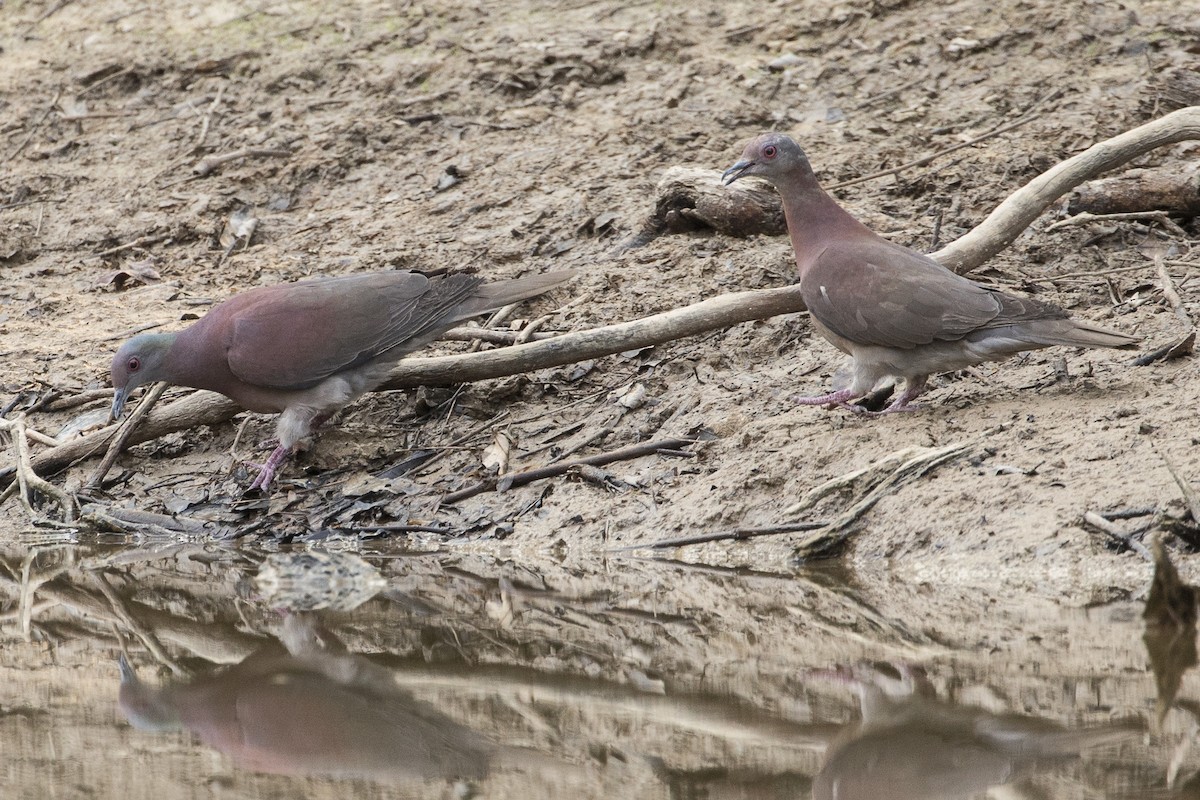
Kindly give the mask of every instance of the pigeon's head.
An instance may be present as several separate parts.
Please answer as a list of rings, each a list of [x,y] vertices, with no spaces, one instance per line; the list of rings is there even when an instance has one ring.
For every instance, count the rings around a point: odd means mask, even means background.
[[[755,137],[745,146],[740,160],[722,174],[725,185],[746,176],[759,176],[774,183],[785,175],[799,171],[811,173],[811,167],[803,151],[795,141],[785,134],[777,133],[767,133]]]
[[[112,409],[112,419],[120,418],[125,401],[133,390],[142,385],[166,379],[166,365],[168,353],[175,338],[175,334],[142,334],[131,339],[122,345],[114,357],[111,366],[111,378],[115,391]]]

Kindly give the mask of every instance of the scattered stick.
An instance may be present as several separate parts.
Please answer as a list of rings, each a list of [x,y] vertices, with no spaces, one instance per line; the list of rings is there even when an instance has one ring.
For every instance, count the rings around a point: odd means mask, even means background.
[[[1200,524],[1200,498],[1185,479],[1166,456],[1155,448],[1171,476],[1180,490],[1195,524]]]
[[[418,532],[433,533],[448,537],[457,535],[457,531],[453,527],[446,526],[411,524],[386,524],[382,525],[371,525],[359,527],[346,527],[334,528],[334,530],[352,535],[369,534],[377,534],[414,533]]]
[[[1162,360],[1169,360],[1189,355],[1193,352],[1197,332],[1193,329],[1181,340],[1162,346],[1135,359],[1130,363],[1134,366],[1144,366]]]
[[[18,38],[22,39],[29,35],[35,27],[67,6],[71,4],[75,0],[60,0],[44,11],[34,20],[25,26],[18,36]]]
[[[793,514],[797,509],[806,508],[822,496],[841,489],[863,478],[873,487],[841,514],[801,542],[793,553],[798,559],[808,559],[828,555],[852,534],[855,523],[881,499],[940,465],[969,453],[979,444],[976,440],[953,444],[938,448],[907,448],[888,455],[864,469],[857,470],[822,484],[806,494],[800,502],[784,512]]]
[[[82,515],[96,523],[98,527],[124,532],[147,533],[160,536],[173,537],[179,534],[208,534],[216,532],[217,526],[213,523],[186,517],[179,517],[136,509],[113,506],[106,507],[98,504],[88,504],[82,507]]]
[[[1155,263],[1164,296],[1171,305],[1176,316],[1189,330],[1194,330],[1194,324],[1184,305],[1182,300],[1169,273],[1162,256],[1155,257]]]
[[[148,415],[142,425],[130,433],[127,444],[138,444],[173,432],[187,429],[198,425],[215,424],[229,420],[241,410],[233,401],[211,392],[195,392]],[[118,427],[111,425],[100,430],[70,441],[39,454],[30,461],[31,473],[48,474],[79,459],[90,457],[106,446]],[[0,470],[0,486],[12,481],[14,472],[12,468]]]
[[[1033,283],[1050,283],[1062,280],[1081,278],[1106,277],[1111,275],[1143,270],[1147,269],[1147,265],[1142,263],[1118,267],[1114,267],[1101,270],[1066,273],[1058,275],[1035,277],[1022,273],[1023,280]]]
[[[62,93],[61,88],[55,95],[42,114],[34,123],[25,137],[13,152],[7,156],[6,160],[11,161],[17,158],[24,150],[28,145],[37,131],[58,105]]]
[[[1067,227],[1105,221],[1136,220],[1156,220],[1171,228],[1173,233],[1180,234],[1187,238],[1187,234],[1170,217],[1168,212],[1160,210],[1143,210],[1145,211],[1102,213],[1081,212],[1054,223],[1046,227],[1045,232],[1052,232]]]
[[[110,387],[104,389],[88,390],[77,394],[65,397],[57,396],[40,402],[35,406],[35,410],[55,412],[67,410],[99,400],[111,400],[114,392]]]
[[[700,535],[660,540],[646,544],[639,544],[611,549],[607,552],[623,552],[642,549],[667,549],[725,540],[739,541],[759,537],[819,529],[828,525],[823,521],[811,521],[779,524],[774,526],[741,528]]]
[[[198,153],[203,146],[209,132],[212,119],[226,89],[226,84],[222,83],[207,110],[203,118],[197,139],[192,148],[193,154]]]
[[[107,256],[140,246],[157,243],[165,240],[169,238],[168,234],[157,234],[153,235],[143,236],[125,244],[117,246],[98,252],[92,254],[92,257],[103,257]]]
[[[468,327],[464,326],[450,329],[442,334],[440,339],[450,341],[462,341],[466,342],[479,341],[495,344],[511,345],[518,343],[518,338],[523,336],[526,331],[516,331],[496,330],[479,327]],[[549,332],[534,332],[522,341],[539,341],[559,335],[561,333]]]
[[[199,177],[205,177],[211,174],[227,163],[248,158],[262,158],[285,157],[292,155],[290,150],[275,148],[243,148],[229,153],[208,156],[200,160],[192,169],[193,173]]]
[[[1083,515],[1083,521],[1090,526],[1100,531],[1127,548],[1137,553],[1148,561],[1153,561],[1153,557],[1148,549],[1140,542],[1133,538],[1131,534],[1127,534],[1112,522],[1094,511],[1086,511]]]
[[[99,489],[104,478],[112,467],[126,443],[143,419],[154,406],[168,388],[168,384],[161,382],[152,387],[145,395],[137,407],[131,414],[123,426],[119,427],[116,434],[112,439],[106,452],[100,464],[85,484],[85,488]]]
[[[12,439],[15,452],[15,467],[17,491],[22,503],[33,518],[37,517],[31,490],[40,492],[55,500],[62,510],[64,521],[71,522],[78,518],[78,506],[73,496],[41,478],[35,471],[30,455],[24,413],[12,419],[0,418],[0,429],[9,433]],[[7,497],[8,491],[0,497],[0,502]]]
[[[520,472],[501,475],[475,484],[447,495],[441,501],[442,505],[452,504],[492,489],[500,482],[504,482],[506,486],[519,486],[532,482],[562,475],[574,468],[587,465],[597,466],[634,459],[646,455],[654,454],[661,449],[673,450],[697,443],[697,439],[677,437],[642,443],[566,462],[560,462]]]

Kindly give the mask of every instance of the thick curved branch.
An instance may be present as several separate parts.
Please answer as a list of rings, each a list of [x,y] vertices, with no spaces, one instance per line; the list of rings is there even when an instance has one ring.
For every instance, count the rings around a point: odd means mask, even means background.
[[[489,351],[430,358],[407,358],[401,361],[378,390],[413,388],[424,385],[443,385],[502,377],[581,361],[663,343],[732,326],[737,323],[805,310],[798,285],[779,288],[728,294],[633,321],[563,335],[534,342]],[[137,444],[198,425],[221,423],[242,411],[233,401],[213,392],[199,391],[152,411],[130,436],[127,444]],[[38,454],[32,461],[33,470],[44,475],[85,457],[101,454],[118,426],[113,425]],[[0,487],[12,481],[12,469],[0,473]]]
[[[1158,147],[1200,137],[1200,105],[1179,110],[1127,132],[1099,143],[1048,170],[1008,197],[978,226],[931,256],[959,274],[969,273],[1009,244],[1051,204],[1078,185],[1105,172],[1118,167]]]

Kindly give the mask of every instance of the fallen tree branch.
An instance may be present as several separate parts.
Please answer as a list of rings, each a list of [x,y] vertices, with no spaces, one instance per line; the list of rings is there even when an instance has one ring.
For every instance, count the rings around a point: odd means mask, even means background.
[[[1105,172],[1116,168],[1158,147],[1200,137],[1200,105],[1182,109],[1099,143],[1055,166],[1016,191],[1003,202],[977,227],[932,255],[938,261],[959,274],[968,273],[982,264],[1009,244],[1050,205],[1075,187]]]
[[[798,286],[792,286],[722,295],[692,305],[624,323],[572,333],[502,349],[440,357],[403,359],[392,371],[389,378],[377,391],[403,389],[431,385],[448,385],[508,376],[656,345],[750,321],[805,310]],[[129,445],[139,444],[167,434],[196,426],[224,423],[242,410],[236,403],[216,393],[199,391],[151,412],[127,440]],[[42,476],[104,449],[118,426],[112,425],[41,453],[32,459],[32,469]],[[0,470],[0,488],[12,482],[13,469]]]

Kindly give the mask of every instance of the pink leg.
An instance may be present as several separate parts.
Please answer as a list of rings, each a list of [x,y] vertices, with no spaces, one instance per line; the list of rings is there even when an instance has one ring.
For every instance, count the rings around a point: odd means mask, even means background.
[[[849,389],[844,389],[830,394],[819,396],[797,396],[792,398],[793,402],[803,405],[843,405],[854,399],[860,395]]]
[[[917,405],[910,405],[911,401],[921,394],[926,389],[927,376],[920,376],[915,378],[907,379],[904,391],[886,408],[878,414],[880,415],[901,412],[918,411],[921,407]]]
[[[281,464],[285,461],[290,454],[292,448],[279,445],[272,452],[265,463],[261,465],[248,464],[259,469],[259,473],[250,486],[250,490],[257,488],[267,490]]]

